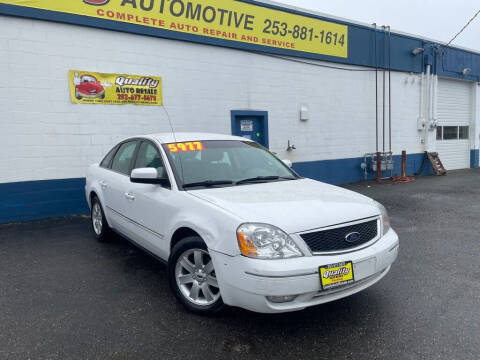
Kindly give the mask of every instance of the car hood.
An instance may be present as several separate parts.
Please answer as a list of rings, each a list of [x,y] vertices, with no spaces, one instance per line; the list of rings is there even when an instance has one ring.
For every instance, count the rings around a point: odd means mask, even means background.
[[[246,222],[255,222],[272,224],[289,233],[294,233],[322,227],[329,226],[379,215],[380,211],[371,199],[360,194],[335,186],[308,179],[301,179],[294,181],[283,181],[228,187],[193,190],[187,191],[192,195],[216,205],[239,217]]]
[[[77,86],[77,87],[80,91],[89,92],[93,91],[100,92],[104,90],[103,86],[99,83],[94,83],[88,82],[90,83],[82,83]]]

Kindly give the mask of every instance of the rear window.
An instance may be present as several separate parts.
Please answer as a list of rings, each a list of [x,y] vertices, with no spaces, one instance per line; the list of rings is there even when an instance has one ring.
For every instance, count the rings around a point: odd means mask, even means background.
[[[115,146],[105,157],[100,164],[101,167],[108,168],[110,167],[110,164],[112,159],[115,154],[118,147],[119,146]]]
[[[111,169],[122,174],[129,175],[132,161],[138,141],[132,141],[128,142],[122,144],[119,149],[116,153],[112,163]]]

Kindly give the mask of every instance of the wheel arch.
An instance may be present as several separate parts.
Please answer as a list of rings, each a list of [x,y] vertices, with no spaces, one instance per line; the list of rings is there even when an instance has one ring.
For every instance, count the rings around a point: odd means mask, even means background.
[[[95,190],[91,190],[89,195],[89,199],[88,199],[90,203],[91,206],[94,197],[100,198],[99,197]]]
[[[195,230],[188,226],[182,226],[177,229],[176,229],[172,235],[170,241],[170,247],[169,245],[170,253],[174,246],[182,240],[188,237],[195,236],[201,238],[205,243],[205,239]]]

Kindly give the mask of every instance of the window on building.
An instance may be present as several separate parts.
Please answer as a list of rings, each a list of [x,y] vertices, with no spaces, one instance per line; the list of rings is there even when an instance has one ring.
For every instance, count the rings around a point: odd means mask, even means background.
[[[443,140],[454,140],[458,139],[458,126],[444,126],[443,129]]]
[[[436,130],[437,131],[436,138],[438,140],[442,140],[443,136],[443,128],[442,126],[438,126]]]
[[[469,126],[460,126],[459,129],[459,139],[469,139]]]
[[[129,175],[133,156],[137,145],[137,141],[131,141],[122,144],[119,149],[114,158],[112,164],[111,169],[122,174]]]

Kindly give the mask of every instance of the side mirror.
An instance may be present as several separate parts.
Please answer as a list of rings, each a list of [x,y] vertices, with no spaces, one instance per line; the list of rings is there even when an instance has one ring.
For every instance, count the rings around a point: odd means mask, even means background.
[[[133,183],[150,184],[158,184],[165,187],[170,187],[170,182],[164,168],[161,168],[161,172],[157,171],[157,169],[153,168],[138,168],[133,170],[130,177],[130,181]]]
[[[285,159],[283,159],[282,162],[290,168],[292,168],[293,165],[292,164],[291,160]]]

